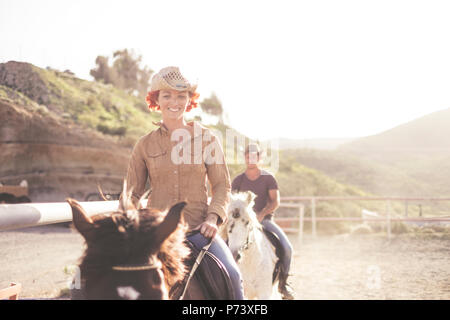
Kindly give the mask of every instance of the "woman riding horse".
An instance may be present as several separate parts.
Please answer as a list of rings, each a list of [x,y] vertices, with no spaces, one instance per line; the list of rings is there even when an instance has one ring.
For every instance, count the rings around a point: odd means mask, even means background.
[[[158,110],[162,113],[162,122],[154,123],[160,127],[139,139],[133,149],[127,173],[128,190],[132,191],[132,201],[136,204],[145,191],[148,178],[151,190],[147,206],[163,210],[180,201],[184,201],[188,203],[184,209],[184,218],[189,230],[200,230],[187,238],[200,250],[213,238],[209,251],[223,263],[232,281],[235,300],[243,299],[243,290],[240,272],[226,244],[220,237],[216,237],[218,226],[227,220],[226,208],[230,198],[230,177],[221,146],[209,129],[196,122],[185,122],[184,114],[196,106],[199,95],[196,91],[197,86],[188,81],[180,72],[178,67],[165,67],[152,77],[151,87],[146,99],[151,111]],[[208,206],[207,179],[211,186],[212,198]]]

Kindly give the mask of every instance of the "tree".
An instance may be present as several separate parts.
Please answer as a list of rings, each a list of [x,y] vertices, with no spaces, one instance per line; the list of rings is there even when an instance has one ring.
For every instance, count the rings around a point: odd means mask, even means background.
[[[136,89],[139,93],[140,96],[144,96],[145,97],[148,91],[148,90],[150,79],[153,73],[153,70],[152,70],[146,66],[145,65],[144,69],[140,69],[138,72],[137,77],[138,75],[137,81],[137,85]]]
[[[90,75],[93,76],[96,81],[103,81],[104,83],[115,84],[116,80],[116,76],[114,71],[109,65],[109,58],[104,56],[98,56],[95,61],[97,65],[97,67],[93,69],[90,70]]]
[[[118,50],[113,53],[113,57],[112,66],[109,65],[108,57],[98,56],[96,60],[97,67],[91,70],[90,73],[96,81],[101,81],[112,84],[118,88],[122,89],[131,93],[137,92],[138,95],[145,96],[149,85],[149,81],[154,71],[145,66],[141,69],[142,56],[134,54],[134,51],[129,51],[127,48],[122,50]]]
[[[219,117],[219,123],[223,123],[223,109],[222,104],[214,92],[213,92],[209,98],[205,98],[200,104],[202,111],[208,114]]]
[[[129,53],[127,49],[115,51],[113,54],[114,59],[112,68],[116,71],[119,76],[117,80],[117,85],[119,88],[132,91],[137,89],[139,66],[141,60],[140,56],[136,57],[132,54]]]

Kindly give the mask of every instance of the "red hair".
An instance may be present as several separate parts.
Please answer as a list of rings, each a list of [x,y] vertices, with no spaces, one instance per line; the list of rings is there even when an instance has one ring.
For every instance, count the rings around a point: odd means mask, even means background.
[[[159,95],[160,90],[155,90],[157,91],[149,91],[146,97],[146,101],[148,105],[148,108],[152,111],[156,110],[160,110],[160,106],[157,104],[157,100]],[[189,92],[190,101],[189,105],[186,108],[186,112],[188,112],[192,109],[197,107],[198,105],[197,99],[200,97],[199,93],[195,92]]]

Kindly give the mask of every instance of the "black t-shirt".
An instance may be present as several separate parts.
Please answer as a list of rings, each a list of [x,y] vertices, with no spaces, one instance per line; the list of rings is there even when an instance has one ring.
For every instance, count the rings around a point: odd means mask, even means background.
[[[266,206],[269,199],[269,190],[278,189],[277,183],[273,175],[268,172],[264,170],[261,170],[261,175],[255,180],[251,180],[246,177],[245,172],[239,175],[233,180],[232,185],[232,190],[244,192],[245,191],[251,191],[257,196],[255,199],[255,204],[253,208],[255,212],[259,212]]]

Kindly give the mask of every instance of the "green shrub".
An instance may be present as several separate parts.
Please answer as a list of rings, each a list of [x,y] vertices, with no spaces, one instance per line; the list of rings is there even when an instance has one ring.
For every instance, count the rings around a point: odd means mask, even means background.
[[[391,224],[391,232],[395,234],[399,234],[411,232],[412,230],[409,226],[402,222],[394,222],[392,223]]]
[[[373,231],[372,229],[369,225],[365,224],[359,224],[357,225],[352,227],[350,231],[351,234],[369,234],[373,233]]]
[[[108,125],[104,124],[98,124],[97,126],[97,130],[105,134],[111,135],[113,136],[117,136],[124,137],[127,131],[127,128],[123,126],[119,127],[112,127]]]

